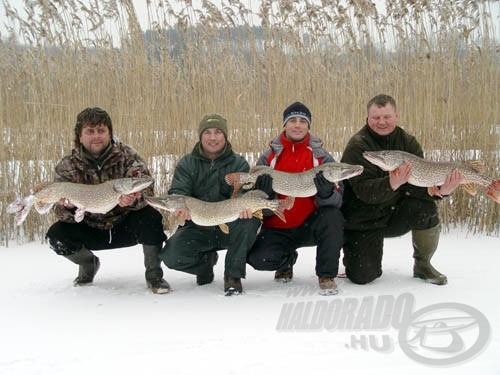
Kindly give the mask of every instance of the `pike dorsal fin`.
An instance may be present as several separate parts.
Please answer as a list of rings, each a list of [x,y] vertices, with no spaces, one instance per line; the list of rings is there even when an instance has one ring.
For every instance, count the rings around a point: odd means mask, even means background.
[[[483,161],[479,160],[470,160],[472,161],[468,161],[465,163],[476,171],[476,172],[481,174],[485,172],[485,166]]]
[[[47,214],[53,206],[54,204],[54,202],[48,202],[50,203],[45,202],[37,201],[34,204],[34,206],[37,212],[41,214]]]
[[[264,165],[256,165],[250,169],[250,173],[254,173],[263,170],[270,170],[271,168],[271,167]]]
[[[477,193],[476,185],[472,183],[466,183],[468,184],[463,184],[462,186],[467,193],[473,196],[475,196]]]
[[[229,228],[227,224],[223,223],[218,225],[220,226],[219,227],[223,233],[228,234],[229,234]]]

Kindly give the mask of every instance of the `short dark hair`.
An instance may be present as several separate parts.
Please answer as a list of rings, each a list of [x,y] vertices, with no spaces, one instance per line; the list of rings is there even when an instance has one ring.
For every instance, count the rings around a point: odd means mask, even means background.
[[[79,139],[82,133],[82,128],[86,125],[93,127],[101,124],[107,127],[109,130],[111,138],[113,137],[112,121],[108,113],[104,110],[98,107],[88,107],[83,110],[78,114],[74,130],[75,136],[75,146],[78,148],[80,145],[80,141]]]
[[[377,95],[368,101],[367,106],[367,112],[369,112],[369,110],[372,105],[376,105],[379,107],[384,107],[388,104],[391,104],[395,111],[397,109],[396,104],[396,102],[394,98],[388,95],[384,94],[380,94],[378,95]]]

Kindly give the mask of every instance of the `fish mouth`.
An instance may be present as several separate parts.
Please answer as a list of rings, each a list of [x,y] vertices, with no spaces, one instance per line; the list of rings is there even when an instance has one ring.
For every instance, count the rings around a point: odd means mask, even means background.
[[[366,151],[362,154],[364,158],[371,162],[376,163],[381,163],[383,162],[383,158],[375,154]]]

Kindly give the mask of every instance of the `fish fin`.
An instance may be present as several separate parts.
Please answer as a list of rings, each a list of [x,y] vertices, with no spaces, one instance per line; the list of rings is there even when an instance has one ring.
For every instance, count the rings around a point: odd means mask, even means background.
[[[75,212],[74,217],[75,222],[79,223],[80,222],[84,219],[85,211],[85,207],[78,207]]]
[[[286,223],[286,218],[285,218],[283,210],[282,210],[279,208],[275,210],[274,213],[277,216],[284,222]]]
[[[464,162],[469,166],[474,169],[475,172],[482,174],[484,173],[486,168],[485,167],[484,162],[480,160],[473,160],[469,161]]]
[[[231,198],[235,198],[238,194],[239,190],[244,186],[239,182],[240,180],[240,173],[238,172],[233,172],[235,173],[230,173],[225,175],[224,179],[226,183],[230,186],[233,186],[233,192],[231,196]]]
[[[261,220],[263,220],[263,211],[261,210],[257,210],[259,211],[255,211],[253,214],[253,216]]]
[[[263,170],[270,170],[271,168],[271,167],[264,165],[255,165],[257,166],[253,166],[250,170],[250,173],[254,173]]]
[[[23,198],[17,198],[14,202],[10,203],[6,209],[7,213],[15,214],[14,220],[17,225],[21,225],[24,222],[32,207],[36,198],[34,195],[30,195]]]
[[[229,228],[227,224],[223,223],[218,225],[220,226],[219,227],[223,233],[228,234],[229,234]]]
[[[285,198],[280,200],[280,208],[282,208],[284,210],[288,210],[292,208],[294,204],[295,198],[295,197],[288,196]]]
[[[53,206],[54,204],[54,202],[48,203],[46,203],[38,201],[39,202],[34,203],[34,207],[38,213],[43,214],[44,214],[48,213]]]
[[[292,197],[288,196],[286,198],[282,199],[279,200],[278,208],[274,211],[275,215],[279,217],[282,221],[286,223],[286,219],[284,215],[284,211],[292,208],[296,197]]]
[[[169,212],[168,215],[164,215],[168,218],[166,218],[167,222],[167,229],[170,235],[173,235],[176,231],[179,226],[183,226],[185,223],[178,217],[176,217],[174,213]]]
[[[497,203],[500,203],[500,180],[495,180],[488,186],[486,192],[488,197]]]
[[[233,186],[237,184],[239,184],[240,178],[240,173],[238,172],[232,172],[234,173],[229,173],[225,175],[224,179],[227,184],[231,186]]]
[[[463,184],[462,186],[467,193],[473,196],[475,196],[477,194],[477,190],[475,184],[471,183],[466,183],[468,184]]]

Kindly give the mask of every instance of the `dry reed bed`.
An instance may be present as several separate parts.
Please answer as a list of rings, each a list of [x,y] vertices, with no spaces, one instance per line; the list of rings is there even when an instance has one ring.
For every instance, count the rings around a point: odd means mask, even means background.
[[[42,239],[53,218],[32,213],[21,228],[15,227],[11,217],[5,214],[5,206],[18,194],[27,194],[40,182],[53,179],[53,164],[71,149],[75,115],[86,106],[100,105],[111,113],[116,135],[140,151],[148,161],[157,182],[157,194],[167,191],[176,159],[191,149],[197,139],[196,124],[205,112],[220,112],[229,119],[232,146],[253,162],[254,158],[281,129],[281,112],[291,101],[302,100],[311,108],[313,115],[312,131],[324,140],[326,148],[339,156],[350,137],[365,123],[367,99],[380,92],[392,94],[398,102],[402,126],[417,136],[431,159],[462,160],[478,156],[487,164],[487,175],[498,176],[500,128],[499,46],[497,24],[489,13],[492,3],[481,1],[387,1],[383,9],[377,9],[368,1],[329,2],[261,1],[259,9],[251,9],[245,1],[223,1],[222,9],[205,0],[198,9],[189,0],[174,9],[165,1],[151,1],[148,9],[149,21],[146,27],[139,26],[131,1],[102,1],[90,6],[83,1],[54,2],[26,1],[27,14],[15,12],[8,2],[3,6],[11,32],[0,44],[0,115],[2,143],[0,149],[1,200],[0,241]],[[461,191],[439,205],[445,225],[465,225],[473,232],[499,233],[499,207],[484,196],[470,197]]]

